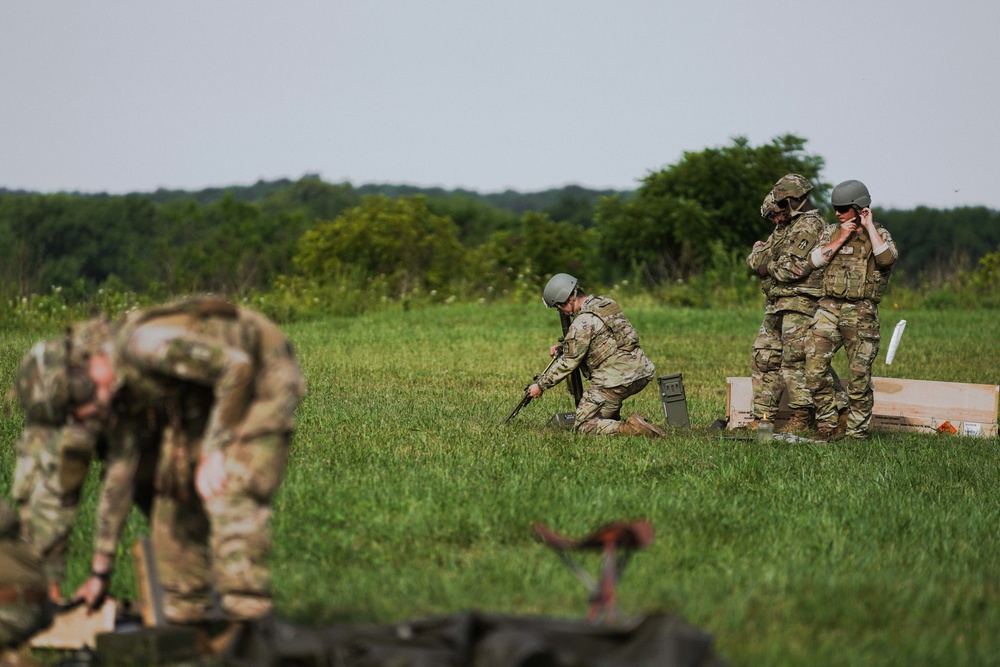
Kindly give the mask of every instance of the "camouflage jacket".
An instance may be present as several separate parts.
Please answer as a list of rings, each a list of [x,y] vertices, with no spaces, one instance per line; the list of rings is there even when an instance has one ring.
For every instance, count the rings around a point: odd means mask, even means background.
[[[810,314],[815,313],[817,300],[822,294],[822,271],[813,269],[809,261],[809,254],[816,244],[829,238],[829,223],[813,209],[808,211],[794,213],[780,241],[773,244],[767,263],[768,274],[775,282],[770,295],[776,302],[776,311],[788,310]]]
[[[97,551],[113,554],[131,502],[137,464],[144,441],[141,421],[151,412],[178,421],[163,446],[170,445],[190,423],[204,424],[203,432],[186,434],[185,450],[174,456],[186,464],[213,452],[223,451],[230,442],[273,433],[288,434],[294,429],[294,411],[307,389],[291,345],[277,325],[252,310],[234,307],[221,300],[209,297],[131,313],[116,326],[111,348],[115,367],[122,384],[117,393],[115,406],[118,422],[109,438],[108,463],[100,500]],[[190,470],[174,470],[182,479],[170,483],[190,484]],[[157,470],[158,484],[164,483],[163,475],[171,471]]]
[[[880,302],[886,288],[892,267],[898,257],[898,251],[888,231],[877,223],[874,223],[878,233],[887,246],[878,256],[874,255],[871,240],[862,226],[838,251],[824,270],[823,290],[824,296],[853,301],[869,299],[876,304]]]
[[[641,349],[637,333],[616,302],[607,297],[590,295],[586,298],[579,313],[570,326],[565,337],[562,357],[539,379],[538,384],[544,390],[551,388],[570,374],[578,366],[590,380],[593,387],[609,387],[625,386],[641,379],[651,379],[654,374],[654,366]]]

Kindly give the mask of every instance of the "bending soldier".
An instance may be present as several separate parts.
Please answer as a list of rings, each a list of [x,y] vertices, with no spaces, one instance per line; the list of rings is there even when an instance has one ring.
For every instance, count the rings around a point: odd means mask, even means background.
[[[26,354],[17,371],[12,397],[18,400],[24,413],[25,427],[15,447],[17,457],[12,492],[19,511],[21,536],[40,555],[48,582],[49,597],[57,604],[63,604],[61,585],[65,575],[65,563],[69,534],[77,515],[82,488],[95,453],[105,459],[108,438],[104,422],[94,416],[79,420],[75,414],[77,408],[91,400],[96,387],[86,370],[69,363],[71,340],[66,337],[38,343]],[[143,420],[136,420],[129,435],[140,454],[131,496],[126,499],[126,506],[134,501],[144,515],[149,516],[153,497],[153,476],[165,417],[161,410],[145,413]],[[75,326],[77,343],[108,335],[108,322],[101,317]]]
[[[661,438],[665,433],[636,413],[624,421],[619,418],[623,400],[640,392],[654,376],[654,366],[641,349],[637,333],[616,302],[607,297],[585,294],[571,275],[561,273],[553,276],[544,289],[543,300],[547,307],[556,307],[562,313],[574,318],[562,344],[549,348],[550,356],[555,357],[561,349],[562,355],[528,390],[533,399],[538,397],[567,377],[579,366],[590,382],[576,410],[574,428],[580,432],[590,434],[644,435]]]
[[[165,600],[165,616],[172,623],[204,624],[212,620],[210,592],[213,582],[227,620],[239,623],[271,614],[270,572],[265,561],[270,549],[270,503],[285,470],[296,408],[306,388],[290,343],[277,326],[259,314],[213,297],[200,297],[132,313],[114,325],[106,339],[81,348],[72,361],[87,368],[95,385],[94,400],[75,411],[79,419],[94,415],[106,420],[114,413],[105,478],[100,497],[98,527],[91,576],[76,593],[92,607],[104,596],[135,479],[139,444],[133,434],[149,409],[160,407],[168,415],[156,475],[156,495],[151,518],[152,540]],[[203,409],[206,392],[212,405],[207,412]]]

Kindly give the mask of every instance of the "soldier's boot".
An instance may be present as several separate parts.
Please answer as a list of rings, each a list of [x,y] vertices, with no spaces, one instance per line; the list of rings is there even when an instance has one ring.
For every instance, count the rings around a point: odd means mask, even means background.
[[[839,426],[830,427],[830,426],[821,425],[817,427],[816,432],[813,437],[813,439],[826,442],[830,442],[840,439],[842,436],[842,431]]]
[[[638,413],[634,413],[626,420],[622,422],[618,432],[621,435],[642,435],[655,438],[665,437],[666,433],[661,429],[652,424]]]
[[[756,431],[761,421],[761,420],[757,418],[753,418],[752,420],[741,426],[735,428],[734,430],[739,430]]]
[[[812,415],[810,409],[797,409],[792,411],[790,418],[781,426],[774,430],[780,433],[786,432],[791,433],[803,433],[809,430],[812,426]]]
[[[40,667],[40,664],[25,654],[16,651],[12,649],[0,649],[0,667]]]
[[[204,657],[210,657],[218,655],[224,651],[234,642],[244,626],[243,622],[226,622],[203,623],[195,626],[195,640],[197,653]]]
[[[847,430],[847,425],[849,409],[845,407],[839,411],[838,427],[837,427],[840,433],[845,433]]]

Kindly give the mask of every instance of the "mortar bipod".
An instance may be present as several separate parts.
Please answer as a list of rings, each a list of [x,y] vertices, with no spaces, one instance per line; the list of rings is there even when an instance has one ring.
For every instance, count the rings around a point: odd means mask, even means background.
[[[544,543],[554,549],[564,563],[577,577],[589,592],[589,608],[587,620],[593,623],[603,618],[609,622],[616,620],[616,587],[634,551],[645,548],[652,542],[654,532],[650,523],[641,519],[629,523],[623,522],[609,523],[590,535],[576,540],[558,534],[540,522],[531,527]],[[601,551],[603,555],[599,580],[596,580],[575,561],[568,552],[582,550]]]

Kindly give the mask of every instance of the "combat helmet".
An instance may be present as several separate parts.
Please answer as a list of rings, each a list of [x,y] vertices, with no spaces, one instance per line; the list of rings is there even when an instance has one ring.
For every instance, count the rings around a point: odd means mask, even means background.
[[[790,198],[801,198],[806,196],[814,187],[809,180],[799,174],[789,173],[779,179],[773,187],[772,192],[775,202],[781,202]]]
[[[765,197],[762,203],[760,210],[761,216],[765,219],[771,221],[774,215],[778,214],[780,210],[776,204],[773,192],[769,192]]]
[[[89,375],[83,368],[71,366],[68,362],[68,351],[66,338],[38,342],[26,355],[19,366],[15,379],[14,392],[24,412],[26,422],[56,426],[64,424],[72,407],[90,402],[96,393],[96,387]]]
[[[865,208],[870,206],[872,200],[868,188],[860,181],[851,179],[844,181],[835,186],[831,194],[831,204],[836,207],[849,206],[856,206],[860,208]]]
[[[552,276],[543,291],[543,301],[548,309],[568,301],[577,285],[577,278],[563,272]]]
[[[110,340],[111,332],[111,324],[105,317],[96,317],[91,319],[76,323],[69,327],[66,334],[67,364],[76,367],[86,368],[90,356],[104,350],[106,344]]]

